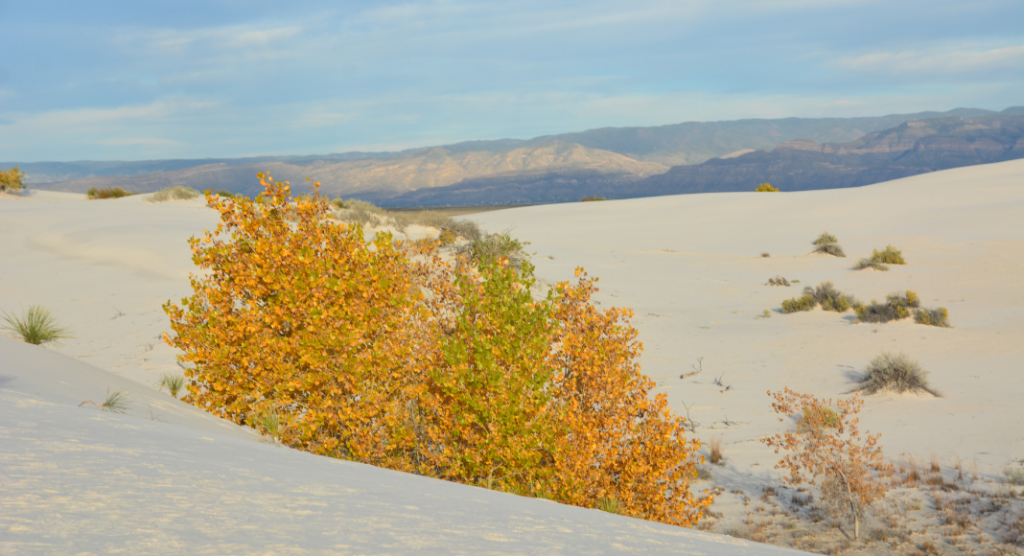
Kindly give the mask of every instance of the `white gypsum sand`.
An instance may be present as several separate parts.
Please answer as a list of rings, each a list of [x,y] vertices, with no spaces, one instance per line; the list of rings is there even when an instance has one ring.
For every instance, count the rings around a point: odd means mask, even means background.
[[[863,188],[830,191],[696,195],[534,207],[471,216],[490,231],[512,229],[513,236],[530,241],[538,276],[550,282],[569,279],[576,265],[601,278],[598,302],[634,308],[645,351],[641,362],[680,415],[687,403],[701,439],[722,435],[725,467],[710,466],[717,483],[756,494],[763,485],[778,485],[774,456],[756,438],[791,425],[777,423],[764,390],[788,387],[832,398],[850,390],[855,373],[882,350],[905,352],[930,372],[929,380],[946,398],[883,394],[867,398],[860,428],[882,433],[886,455],[975,459],[983,476],[992,477],[1022,451],[1024,368],[1024,286],[1019,279],[1024,261],[1024,160],[928,174]],[[0,547],[18,553],[346,553],[707,553],[711,554],[774,553],[770,547],[316,457],[259,442],[254,434],[155,392],[161,373],[182,371],[159,336],[169,328],[161,304],[189,295],[188,272],[195,272],[186,239],[216,225],[217,216],[201,199],[152,204],[139,197],[87,202],[82,195],[34,192],[28,197],[0,196],[0,308],[14,314],[31,305],[45,305],[75,335],[60,348],[39,348],[0,337],[0,435]],[[947,306],[954,329],[927,327],[908,322],[851,325],[851,313],[811,312],[784,316],[776,311],[781,301],[825,280],[866,302],[906,288],[920,293],[924,307]],[[901,248],[908,264],[882,272],[849,270],[859,259],[889,244]],[[124,416],[76,405],[88,398],[101,404],[106,391],[129,389],[131,408]],[[848,258],[811,254],[810,242],[825,230],[838,236]],[[742,507],[739,495],[724,493],[714,510]],[[776,274],[801,281],[789,288],[762,285]],[[701,356],[703,373],[681,380]]]
[[[33,191],[22,197],[0,195],[0,306],[15,316],[33,304],[49,308],[56,321],[74,335],[60,347],[31,346],[4,330],[0,344],[0,553],[21,554],[579,554],[782,554],[791,552],[741,540],[537,500],[316,456],[277,446],[252,430],[221,420],[157,390],[162,373],[181,373],[172,350],[159,339],[169,325],[160,305],[190,294],[188,274],[195,271],[186,239],[216,225],[217,215],[201,199],[151,204],[143,196],[88,202],[80,195]],[[109,413],[87,402],[102,404],[108,392],[128,391],[126,414]],[[437,232],[410,225],[406,233],[421,235]]]

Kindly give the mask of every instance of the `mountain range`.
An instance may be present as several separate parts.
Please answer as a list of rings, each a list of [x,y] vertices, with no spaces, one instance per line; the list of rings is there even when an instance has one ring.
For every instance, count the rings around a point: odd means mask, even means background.
[[[119,187],[145,193],[176,185],[253,195],[260,190],[254,174],[264,171],[278,179],[291,181],[297,193],[310,191],[305,178],[322,183],[322,193],[332,197],[359,198],[387,206],[418,206],[520,204],[573,201],[588,196],[622,198],[694,192],[750,190],[765,181],[789,190],[849,187],[946,168],[1024,157],[1021,141],[1024,106],[997,112],[969,109],[863,118],[797,118],[685,123],[652,127],[607,128],[520,140],[471,141],[443,146],[382,153],[351,152],[327,155],[121,162],[70,162],[0,163],[3,168],[19,164],[32,188],[83,192],[92,187]]]

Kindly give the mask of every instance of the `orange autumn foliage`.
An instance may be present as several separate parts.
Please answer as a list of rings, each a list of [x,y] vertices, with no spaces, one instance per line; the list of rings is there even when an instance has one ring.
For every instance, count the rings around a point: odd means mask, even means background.
[[[175,334],[164,339],[182,351],[181,361],[189,364],[187,401],[220,416],[259,428],[268,411],[280,417],[280,442],[309,452],[592,508],[602,499],[615,498],[628,515],[681,525],[694,525],[711,498],[696,499],[688,490],[698,462],[699,441],[684,439],[682,420],[669,412],[664,395],[650,396],[655,384],[641,373],[636,360],[641,348],[626,310],[597,311],[590,301],[594,281],[578,271],[578,285],[560,284],[542,301],[531,296],[532,266],[515,269],[504,259],[479,261],[475,267],[461,257],[446,263],[436,242],[402,243],[383,233],[367,244],[360,228],[329,220],[328,202],[316,193],[292,201],[288,185],[260,176],[266,192],[255,199],[206,197],[222,216],[217,229],[191,241],[195,263],[207,273],[192,277],[193,296],[164,306]]]
[[[832,512],[837,515],[850,517],[854,520],[855,538],[859,536],[860,519],[874,501],[886,494],[886,484],[876,478],[870,471],[881,472],[887,470],[878,441],[881,434],[860,436],[857,416],[864,402],[856,391],[851,399],[835,401],[836,412],[831,409],[832,400],[820,400],[811,395],[799,393],[784,387],[783,392],[767,393],[774,398],[773,407],[777,413],[799,419],[800,433],[792,431],[761,438],[761,441],[779,453],[780,449],[790,452],[774,468],[789,471],[789,476],[783,478],[784,482],[794,486],[806,481],[813,486],[820,478],[823,497]]]

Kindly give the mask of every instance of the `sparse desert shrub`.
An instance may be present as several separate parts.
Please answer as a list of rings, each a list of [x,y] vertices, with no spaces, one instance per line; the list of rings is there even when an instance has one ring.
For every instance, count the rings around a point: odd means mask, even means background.
[[[429,227],[438,228],[443,236],[447,231],[453,242],[456,238],[461,237],[472,241],[481,238],[481,232],[477,224],[473,221],[453,218],[443,213],[435,211],[414,211],[412,212],[382,213],[394,220],[396,227],[400,230],[404,230],[406,226],[415,224]]]
[[[166,387],[173,397],[177,398],[179,393],[184,387],[184,382],[185,380],[183,376],[169,373],[165,373],[161,376],[160,383],[160,390]]]
[[[580,200],[580,202],[588,202],[603,201],[608,200],[604,197],[596,196],[588,196],[590,197],[585,197]]]
[[[781,276],[776,276],[768,280],[767,285],[772,286],[782,286],[789,287],[790,283],[788,280]]]
[[[713,475],[710,470],[703,466],[699,466],[696,470],[697,471],[696,478],[699,480],[713,480]]]
[[[189,200],[201,196],[200,192],[194,189],[181,186],[173,186],[153,193],[150,197],[150,202],[163,202],[173,200]]]
[[[770,253],[766,252],[762,252],[761,255],[762,258],[770,258]]]
[[[867,268],[871,268],[875,270],[882,271],[888,271],[889,269],[886,265],[868,258],[865,258],[860,260],[854,268],[856,270],[862,270]]]
[[[926,392],[938,397],[942,395],[930,387],[926,379],[927,372],[922,369],[919,364],[911,359],[905,353],[893,354],[884,352],[870,361],[863,376],[859,381],[860,389],[869,395],[884,391],[893,391],[898,393],[909,392]]]
[[[22,318],[2,312],[2,318],[8,323],[0,328],[11,331],[19,336],[27,343],[38,345],[52,343],[56,346],[61,346],[60,340],[71,338],[68,328],[59,326],[48,310],[41,306],[31,306]]]
[[[787,314],[802,311],[812,311],[816,305],[813,295],[806,294],[799,298],[793,298],[783,301],[781,306],[782,312]]]
[[[755,192],[777,192],[780,190],[768,183],[763,183],[758,186],[755,190]]]
[[[346,208],[344,201],[340,198],[335,198],[329,203],[337,209],[342,209]]]
[[[724,457],[722,451],[722,437],[718,435],[713,435],[709,440],[709,453],[710,451],[709,461],[713,464],[718,464],[724,460]]]
[[[852,306],[861,305],[851,296],[843,294],[837,290],[832,282],[827,281],[814,288],[808,287],[804,289],[805,296],[811,296],[815,304],[820,304],[823,310],[839,312],[844,312]]]
[[[812,244],[816,246],[832,244],[838,243],[837,237],[827,232],[823,232],[818,238],[814,240]]]
[[[838,244],[832,243],[817,245],[815,252],[823,253],[838,257],[844,257],[846,256],[842,248]]]
[[[900,250],[891,245],[887,245],[886,249],[883,251],[874,250],[870,260],[877,263],[888,264],[905,265],[906,263]]]
[[[280,414],[272,409],[267,408],[257,415],[255,420],[251,423],[258,431],[271,437],[276,442],[280,439],[281,427],[281,418]]]
[[[1024,462],[1021,466],[1015,467],[1007,467],[1003,470],[1004,482],[1011,485],[1024,486]]]
[[[344,209],[339,211],[334,214],[335,218],[341,221],[362,226],[378,226],[391,220],[385,210],[371,203],[355,199],[351,199],[344,202]]]
[[[123,414],[126,413],[129,406],[127,399],[130,394],[122,389],[118,389],[111,393],[108,389],[104,403],[98,404],[91,400],[84,401],[78,406],[80,407],[88,403],[96,406],[106,411]]]
[[[24,187],[23,179],[26,174],[22,173],[17,165],[5,171],[0,168],[0,192],[11,193],[19,193]]]
[[[592,508],[603,498],[614,497],[626,515],[692,527],[712,501],[710,496],[697,500],[688,487],[702,461],[699,440],[685,438],[685,421],[671,413],[665,394],[654,395],[655,382],[640,373],[638,332],[628,324],[631,311],[613,308],[599,311],[590,299],[597,288],[580,268],[577,284],[559,283],[541,302],[532,298],[533,268],[526,257],[516,270],[505,256],[482,256],[474,265],[460,256],[445,263],[433,242],[395,242],[389,234],[380,234],[368,245],[360,228],[331,220],[328,202],[317,194],[291,202],[288,186],[260,176],[266,191],[255,200],[206,198],[222,215],[218,228],[190,241],[202,273],[192,278],[193,294],[179,305],[165,304],[175,336],[165,338],[189,365],[186,401],[239,423],[256,423],[267,410],[278,413],[280,442],[309,452]]]
[[[221,189],[223,190],[216,191],[216,195],[223,198],[230,199],[234,197],[236,195],[230,191]]]
[[[87,192],[88,199],[115,199],[123,197],[135,195],[137,193],[127,191],[120,187],[112,188],[111,187],[105,188],[101,188],[91,187]]]
[[[473,240],[459,252],[465,255],[472,262],[479,265],[504,259],[515,269],[520,269],[527,259],[527,255],[524,250],[529,243],[511,237],[508,232],[497,234],[485,234]]]
[[[883,472],[889,468],[884,462],[881,447],[877,444],[881,434],[860,436],[856,416],[864,403],[855,392],[851,399],[835,401],[837,424],[835,428],[821,426],[809,427],[806,434],[798,434],[791,431],[760,439],[778,453],[781,449],[789,452],[775,467],[789,471],[789,476],[782,479],[789,485],[796,486],[807,480],[813,486],[820,480],[823,500],[834,515],[852,518],[854,522],[854,539],[858,538],[860,519],[875,500],[884,496],[887,487],[885,482],[877,479],[871,472]],[[832,400],[823,400],[785,388],[780,392],[767,392],[774,398],[773,407],[780,415],[795,417],[803,415],[816,416],[826,415],[825,408],[833,406]]]
[[[908,318],[911,314],[911,309],[920,307],[920,298],[915,292],[908,290],[902,293],[894,293],[889,295],[885,303],[881,304],[874,301],[869,305],[864,305],[855,308],[860,322],[881,323]]]
[[[948,320],[949,313],[947,309],[943,307],[935,309],[918,309],[914,311],[914,320],[919,324],[941,327],[950,327]]]

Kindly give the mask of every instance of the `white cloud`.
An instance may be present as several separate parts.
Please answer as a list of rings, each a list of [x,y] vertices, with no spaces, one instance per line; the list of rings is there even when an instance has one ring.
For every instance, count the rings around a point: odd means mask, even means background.
[[[995,48],[981,49],[977,48],[939,49],[924,51],[880,52],[854,57],[844,57],[835,61],[835,65],[848,70],[866,72],[875,72],[895,74],[922,73],[950,74],[984,72],[999,70],[1019,70],[1024,67],[1024,45],[1013,45]]]

